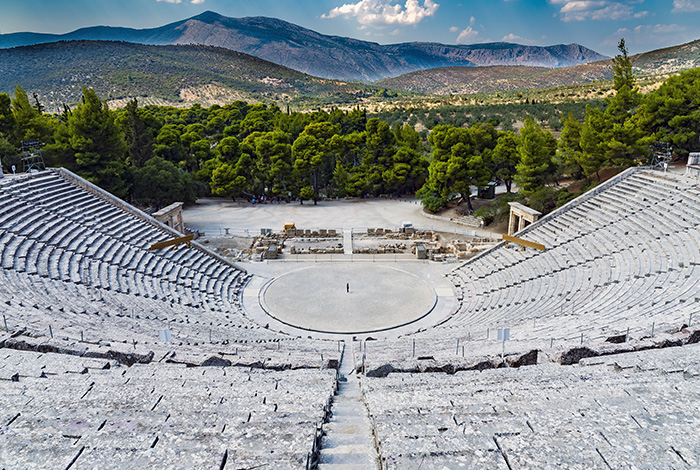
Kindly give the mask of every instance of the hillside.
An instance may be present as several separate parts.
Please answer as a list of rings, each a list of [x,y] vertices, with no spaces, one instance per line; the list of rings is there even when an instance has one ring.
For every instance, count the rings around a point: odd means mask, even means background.
[[[470,45],[449,45],[434,43],[408,43],[385,45],[343,37],[325,35],[278,19],[263,17],[229,18],[210,11],[191,18],[153,29],[136,29],[99,26],[81,29],[62,35],[19,33],[0,35],[0,49],[64,40],[98,40],[123,41],[153,45],[178,44],[196,44],[220,47],[246,53],[312,75],[331,79],[372,81],[434,67],[457,66],[521,65],[549,67],[563,67],[600,60],[606,57],[579,45],[528,46],[506,43],[497,43]]]
[[[603,78],[611,78],[611,66],[594,63],[559,69],[553,69],[541,67],[513,66],[471,67],[448,67],[415,72],[397,77],[380,81],[377,85],[392,89],[440,95],[484,93],[498,91],[521,90],[568,85],[574,83],[582,83]]]
[[[141,97],[154,104],[184,104],[196,102],[204,104],[225,103],[240,100],[298,103],[306,100],[336,103],[352,102],[374,91],[371,87],[316,78],[248,55],[225,49],[206,46],[154,46],[117,42],[91,41],[75,41],[54,43],[0,50],[0,92],[12,93],[17,85],[32,93],[37,93],[45,106],[54,111],[63,103],[72,104],[79,101],[82,86],[94,88],[98,95],[109,100],[122,100],[132,97]]]
[[[447,67],[415,72],[377,82],[377,85],[391,89],[441,95],[483,93],[499,91],[538,89],[588,83],[597,80],[606,80],[612,78],[612,59],[563,68],[527,67],[523,66],[503,67]],[[633,56],[635,73],[641,77],[660,76],[660,80],[667,75],[700,66],[700,39],[686,44],[639,54]]]

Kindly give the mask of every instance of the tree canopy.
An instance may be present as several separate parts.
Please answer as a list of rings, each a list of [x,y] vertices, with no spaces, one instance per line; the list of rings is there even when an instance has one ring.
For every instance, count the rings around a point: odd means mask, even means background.
[[[470,205],[469,195],[495,178],[504,182],[509,192],[514,182],[522,193],[539,201],[545,193],[540,189],[557,182],[562,174],[576,178],[595,176],[606,166],[626,167],[647,162],[648,146],[656,141],[671,143],[677,155],[700,149],[700,70],[692,70],[669,78],[659,89],[643,95],[639,92],[625,42],[620,40],[618,56],[613,60],[613,96],[584,109],[561,105],[562,115],[535,118],[528,111],[518,132],[507,122],[479,111],[479,107],[417,110],[371,117],[362,109],[306,112],[283,112],[278,106],[238,101],[222,106],[178,108],[140,105],[134,98],[123,109],[111,110],[92,89],[83,88],[81,102],[72,109],[65,105],[61,114],[48,115],[36,96],[32,98],[18,85],[13,97],[0,92],[0,157],[7,172],[13,164],[21,167],[18,152],[23,140],[38,140],[46,144],[43,154],[49,166],[64,166],[121,197],[141,205],[164,206],[176,200],[189,201],[206,194],[224,197],[257,197],[304,200],[331,197],[415,193],[431,211],[446,206],[451,198],[462,196]],[[433,123],[419,132],[415,127],[417,114]],[[556,122],[561,132],[558,141],[544,125]]]

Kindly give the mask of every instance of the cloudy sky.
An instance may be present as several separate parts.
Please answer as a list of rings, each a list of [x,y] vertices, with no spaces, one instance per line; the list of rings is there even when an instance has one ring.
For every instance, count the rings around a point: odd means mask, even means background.
[[[190,17],[209,9],[230,17],[258,16],[277,17],[323,33],[347,36],[382,43],[417,41],[467,44],[498,41],[543,45],[575,42],[608,55],[615,55],[618,39],[624,36],[631,52],[640,52],[700,39],[700,0],[424,0],[96,0],[0,0],[0,34],[23,31],[63,33],[86,26],[103,25],[149,28]]]

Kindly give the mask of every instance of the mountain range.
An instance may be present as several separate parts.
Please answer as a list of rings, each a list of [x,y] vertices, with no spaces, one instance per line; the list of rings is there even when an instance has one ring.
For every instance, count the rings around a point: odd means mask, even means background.
[[[459,94],[515,90],[522,90],[582,84],[598,80],[607,80],[612,78],[613,62],[611,59],[562,68],[550,68],[523,66],[507,67],[503,66],[483,67],[446,67],[412,72],[401,76],[382,80],[375,84],[389,89],[438,95]],[[668,75],[700,66],[700,39],[685,44],[647,52],[631,56],[634,72],[640,78],[657,76],[651,80],[657,83]]]
[[[340,80],[352,80],[369,82],[431,68],[454,66],[468,67],[510,65],[518,65],[553,68],[566,67],[602,60],[606,57],[578,44],[544,46],[529,46],[502,42],[470,45],[452,45],[418,42],[383,45],[345,37],[325,35],[279,19],[263,17],[231,18],[208,11],[194,17],[155,28],[145,29],[99,26],[80,29],[66,34],[14,33],[0,35],[0,48],[9,48],[61,41],[90,40],[97,41],[120,41],[150,45],[178,45],[193,44],[219,47],[247,54],[318,77]]]

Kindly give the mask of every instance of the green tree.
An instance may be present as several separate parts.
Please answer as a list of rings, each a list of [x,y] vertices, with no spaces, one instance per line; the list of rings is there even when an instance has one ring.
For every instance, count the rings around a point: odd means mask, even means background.
[[[170,124],[165,124],[160,130],[156,137],[153,154],[177,165],[184,164],[187,157],[186,150],[182,144],[179,132],[177,126]]]
[[[571,175],[574,179],[580,179],[583,173],[581,162],[582,155],[581,140],[582,126],[580,122],[576,120],[572,113],[569,113],[567,118],[564,122],[562,132],[558,144],[558,152],[557,154],[561,161],[561,167]]]
[[[65,150],[78,174],[95,184],[120,197],[124,197],[128,190],[124,177],[125,171],[124,160],[126,149],[123,133],[115,123],[115,118],[105,102],[102,102],[92,89],[84,88],[81,103],[70,115],[67,122],[57,136],[57,144]]]
[[[263,191],[277,196],[286,195],[291,186],[292,152],[290,141],[291,135],[278,130],[264,133],[257,132],[249,135],[243,143],[249,145],[254,153],[256,161],[256,177],[262,184]]]
[[[521,160],[516,167],[517,173],[515,181],[526,196],[530,194],[550,181],[556,169],[553,160],[556,148],[556,141],[550,133],[544,130],[529,116],[525,121],[520,133],[520,144],[518,148]]]
[[[646,155],[645,146],[641,139],[643,134],[633,121],[634,111],[640,102],[641,96],[637,89],[632,67],[632,61],[628,55],[624,39],[621,39],[618,48],[620,52],[613,60],[613,78],[615,95],[607,99],[607,107],[604,112],[592,111],[587,105],[587,113],[581,133],[582,138],[581,145],[583,152],[581,160],[581,167],[589,175],[595,172],[599,177],[598,170],[604,166],[627,167],[633,165]]]
[[[433,147],[432,160],[428,169],[428,177],[424,186],[419,193],[424,205],[434,211],[436,206],[440,204],[446,204],[452,196],[459,192],[467,201],[469,212],[473,211],[470,198],[472,187],[477,187],[485,186],[491,178],[491,172],[487,161],[490,157],[490,144],[491,134],[488,129],[480,126],[468,129],[440,125],[435,127],[429,137],[429,141]]]
[[[187,203],[196,201],[194,182],[190,173],[178,168],[172,163],[160,157],[153,157],[144,163],[143,167],[132,168],[131,172],[133,184],[132,189],[132,197],[137,204],[150,205],[161,208],[178,201]]]
[[[504,181],[507,192],[511,193],[513,179],[517,173],[516,168],[520,160],[520,153],[518,148],[520,144],[520,140],[517,134],[508,130],[502,134],[498,139],[493,152],[493,159],[495,166],[495,176]]]
[[[451,195],[456,192],[460,180],[467,177],[463,163],[454,159],[471,152],[472,139],[468,129],[460,128],[444,125],[439,125],[434,127],[429,136],[429,142],[433,149],[426,182],[417,195],[426,207],[433,212],[447,204]]]
[[[644,141],[646,145],[658,140],[671,143],[674,147],[687,152],[700,150],[700,69],[693,69],[668,78],[660,88],[646,95],[634,118],[635,124],[642,129],[647,137]]]
[[[118,122],[124,133],[125,140],[127,145],[128,163],[134,166],[139,167],[143,166],[153,155],[153,134],[139,114],[138,107],[138,100],[135,98],[128,102]]]
[[[52,142],[55,128],[54,124],[50,118],[31,105],[25,91],[19,86],[17,86],[12,101],[12,106],[15,124],[15,140],[18,144],[22,141],[37,141],[48,144]]]
[[[312,198],[316,206],[318,199],[318,173],[323,161],[323,146],[315,136],[303,133],[294,141],[292,148],[292,153],[294,160],[294,170],[296,174],[297,186],[300,190],[304,189],[304,197],[300,197],[301,201]],[[311,197],[308,189],[303,188],[310,188],[314,195]]]
[[[363,177],[365,184],[364,191],[378,194],[387,191],[382,176],[386,170],[392,166],[394,155],[397,149],[396,144],[396,137],[389,124],[376,118],[372,118],[367,121],[365,133],[365,152],[362,165]]]
[[[338,132],[338,127],[328,122],[309,123],[292,145],[293,166],[295,171],[298,188],[309,187],[314,191],[313,199],[316,206],[320,188],[327,188],[327,184],[331,181],[335,167],[333,148],[333,138]],[[309,194],[307,189],[306,194]]]
[[[16,121],[13,112],[11,99],[7,93],[0,93],[0,137],[7,139],[13,139],[16,134]]]
[[[639,105],[641,96],[636,85],[636,80],[632,66],[634,61],[629,57],[624,38],[619,41],[618,48],[619,52],[613,60],[613,87],[616,92],[614,96],[608,100],[608,109],[611,115],[618,119],[623,119],[629,117],[630,113]]]
[[[365,187],[364,178],[364,173],[362,167],[366,141],[365,132],[355,132],[345,135],[336,134],[331,138],[330,147],[335,157],[336,165],[333,172],[331,183],[339,195],[344,196],[348,195],[355,196],[360,196],[363,192]]]
[[[606,161],[607,142],[611,126],[606,120],[606,114],[598,108],[587,108],[587,112],[584,123],[581,130],[580,145],[582,152],[578,159],[583,171],[586,175],[591,175],[595,173],[598,181],[600,181],[599,171],[605,165]]]
[[[390,165],[382,174],[385,186],[388,192],[400,194],[406,192],[414,192],[417,186],[427,175],[427,170],[428,164],[427,160],[421,157],[417,150],[407,147],[400,147],[392,157],[392,161]]]

